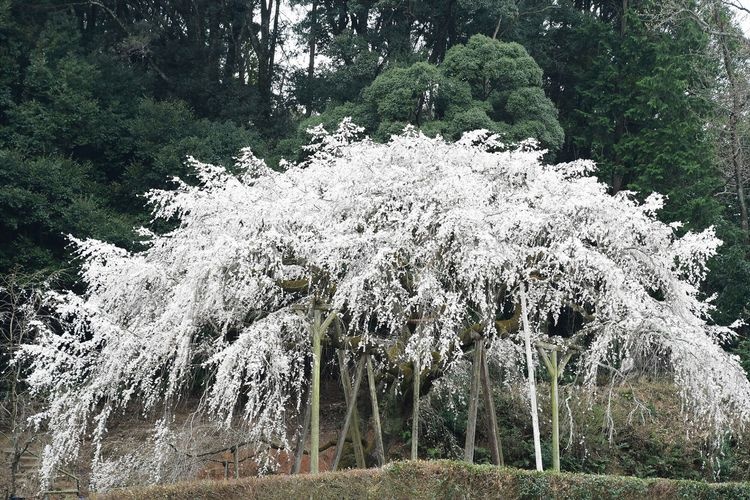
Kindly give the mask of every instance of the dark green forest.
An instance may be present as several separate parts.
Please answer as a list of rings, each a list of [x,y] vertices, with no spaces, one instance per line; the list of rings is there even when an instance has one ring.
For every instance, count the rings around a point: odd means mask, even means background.
[[[705,285],[705,296],[715,295],[716,323],[750,320],[750,264],[747,205],[748,87],[748,44],[727,3],[719,1],[559,0],[292,0],[80,0],[0,0],[0,273],[61,271],[60,287],[75,286],[75,265],[67,251],[67,235],[95,237],[133,249],[138,244],[132,228],[150,220],[142,195],[148,189],[167,186],[172,176],[188,176],[185,155],[229,165],[239,148],[248,146],[275,167],[281,158],[293,159],[308,140],[306,129],[321,123],[330,128],[349,115],[379,141],[411,124],[430,134],[455,139],[464,131],[486,127],[512,143],[534,136],[554,162],[591,157],[599,164],[598,175],[614,193],[624,190],[668,195],[663,220],[684,222],[680,232],[713,226],[724,243]],[[726,348],[738,351],[750,369],[750,344],[747,328]]]

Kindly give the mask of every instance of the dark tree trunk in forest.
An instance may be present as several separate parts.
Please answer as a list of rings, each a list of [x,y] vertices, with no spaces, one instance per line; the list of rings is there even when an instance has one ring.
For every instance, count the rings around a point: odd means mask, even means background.
[[[731,169],[731,175],[734,179],[736,195],[740,214],[740,225],[746,241],[749,237],[750,225],[748,214],[747,199],[745,193],[742,151],[740,131],[743,109],[743,97],[739,80],[734,68],[727,38],[724,33],[727,28],[724,18],[719,10],[715,8],[714,17],[720,32],[718,39],[721,50],[722,62],[726,73],[730,94],[730,101],[729,118],[727,126],[730,146],[730,152],[729,165]]]
[[[260,0],[260,25],[253,24],[252,35],[250,40],[258,61],[258,69],[257,84],[262,109],[261,113],[264,118],[270,118],[272,107],[272,91],[275,56],[278,34],[278,23],[280,0]]]
[[[317,1],[313,0],[312,4],[311,13],[310,39],[309,42],[309,57],[307,74],[308,82],[308,100],[305,112],[306,117],[311,116],[314,101],[312,89],[313,89],[315,62],[317,19],[316,17],[317,11]]]
[[[449,38],[452,31],[452,26],[455,20],[453,9],[456,0],[447,0],[445,9],[443,13],[434,19],[434,30],[435,32],[432,49],[430,54],[429,61],[434,64],[441,62],[444,58],[450,42]]]
[[[612,194],[615,194],[624,188],[624,172],[625,166],[615,148],[614,169],[612,173],[611,184]],[[618,110],[618,114],[615,118],[614,146],[618,144],[625,134],[626,128],[626,118],[622,111]],[[619,29],[620,43],[624,43],[627,30],[627,22],[628,0],[622,0],[622,9],[620,15],[620,25]],[[619,79],[616,86],[620,85]],[[619,73],[623,74],[623,68]]]

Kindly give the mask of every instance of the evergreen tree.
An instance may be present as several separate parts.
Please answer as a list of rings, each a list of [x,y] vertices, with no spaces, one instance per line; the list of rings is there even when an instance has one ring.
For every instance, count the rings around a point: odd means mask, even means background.
[[[456,140],[463,132],[476,129],[486,129],[498,133],[510,144],[530,138],[538,139],[544,147],[557,150],[563,142],[563,132],[557,120],[557,111],[542,90],[542,71],[521,45],[514,43],[504,43],[482,35],[475,35],[465,45],[457,44],[447,51],[444,63],[436,66],[427,62],[419,62],[406,66],[391,67],[378,76],[362,93],[360,99],[338,106],[333,106],[319,116],[313,117],[302,123],[302,130],[321,123],[329,127],[348,114],[379,140],[386,140],[393,134],[397,134],[408,124],[417,126],[429,134],[440,134]]]

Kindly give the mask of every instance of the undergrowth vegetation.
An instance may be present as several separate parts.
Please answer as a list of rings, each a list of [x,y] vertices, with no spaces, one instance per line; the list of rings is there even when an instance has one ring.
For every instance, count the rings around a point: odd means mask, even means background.
[[[658,477],[713,481],[747,481],[750,477],[750,448],[747,444],[748,435],[726,436],[718,453],[711,453],[706,447],[706,435],[686,432],[676,388],[667,382],[643,378],[611,391],[606,387],[590,402],[571,392],[569,386],[561,394],[561,467],[563,471],[574,472],[636,476],[641,478]],[[419,455],[426,458],[460,459],[466,427],[467,402],[463,398],[436,392],[427,398],[420,415],[426,432],[428,427],[439,431],[424,434]],[[522,388],[495,385],[494,394],[505,465],[520,468],[533,468],[532,428],[528,418],[528,402]],[[480,433],[474,462],[491,464],[490,450],[486,447],[486,412],[480,407],[478,427]],[[547,385],[540,384],[539,397],[540,415],[549,415],[549,391]],[[551,444],[549,439],[542,439],[542,452],[545,465],[551,462]],[[551,424],[548,418],[542,418],[540,422],[542,436],[549,436]],[[612,419],[607,418],[608,405]]]
[[[346,498],[451,498],[472,499],[477,498],[564,499],[640,499],[750,499],[750,483],[724,483],[716,484],[684,480],[650,479],[601,475],[537,472],[484,465],[473,465],[442,460],[429,462],[412,461],[392,463],[382,469],[357,470],[316,475],[282,476],[243,479],[235,481],[208,481],[176,484],[133,490],[119,490],[96,498],[101,499],[136,499],[145,498],[170,500],[247,499],[261,498],[266,499],[309,498],[323,499]]]

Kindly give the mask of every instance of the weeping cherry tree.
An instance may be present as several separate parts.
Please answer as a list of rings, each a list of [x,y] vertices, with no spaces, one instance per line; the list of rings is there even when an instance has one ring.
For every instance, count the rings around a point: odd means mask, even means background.
[[[287,420],[299,412],[306,387],[319,391],[320,340],[334,324],[346,338],[357,337],[356,353],[376,358],[378,368],[411,367],[414,406],[412,456],[417,452],[420,375],[436,368],[449,372],[469,344],[468,331],[489,345],[526,345],[526,349],[494,349],[511,357],[503,362],[527,369],[539,469],[541,465],[534,376],[539,360],[532,352],[565,310],[584,318],[577,332],[582,352],[578,368],[589,387],[595,390],[599,373],[627,363],[640,370],[661,362],[678,383],[688,412],[716,436],[750,419],[750,385],[736,359],[723,351],[720,343],[733,333],[710,322],[711,305],[700,298],[698,287],[706,272],[705,265],[720,243],[711,230],[677,237],[676,226],[663,224],[654,217],[663,200],[656,194],[639,203],[632,192],[610,196],[591,174],[596,166],[585,161],[545,166],[532,142],[509,149],[487,131],[474,131],[453,144],[409,130],[383,144],[357,138],[362,130],[345,120],[334,135],[316,128],[308,159],[275,172],[244,149],[232,171],[190,160],[198,182],[175,181],[175,189],[148,193],[155,220],[177,221],[176,229],[160,235],[144,229],[144,249],[133,253],[96,240],[74,240],[88,291],[81,297],[68,292],[52,297],[63,326],[48,330],[23,352],[32,364],[28,382],[48,403],[38,422],[46,422],[54,438],[45,450],[44,471],[79,454],[84,437],[91,434],[95,445],[94,462],[101,460],[101,444],[113,414],[134,408],[145,415],[161,413],[154,436],[169,436],[173,408],[199,374],[204,379],[200,409],[221,428],[241,421],[256,454],[272,466],[271,446],[288,448]],[[317,408],[312,407],[312,457],[317,457]]]

